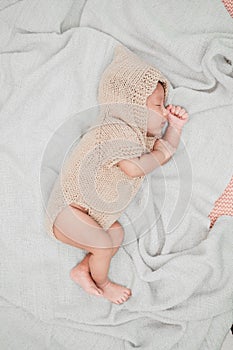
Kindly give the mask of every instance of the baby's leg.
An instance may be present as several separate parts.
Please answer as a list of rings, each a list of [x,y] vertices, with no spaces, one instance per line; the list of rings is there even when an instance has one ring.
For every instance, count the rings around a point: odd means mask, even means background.
[[[124,237],[124,233],[123,229],[118,221],[114,222],[111,227],[107,230],[108,234],[112,237],[113,242],[114,242],[112,250],[112,257],[116,254],[120,247]],[[70,245],[74,247],[83,249],[84,250],[88,250],[84,246],[77,243],[76,241],[72,240],[65,235],[55,226],[53,228],[55,237],[60,241],[66,244]],[[86,264],[89,269],[89,258],[91,254],[92,253],[88,253],[84,258],[82,261],[85,266]]]
[[[89,262],[89,258],[91,254],[90,251],[84,258],[84,259],[72,268],[70,272],[70,276],[72,280],[80,285],[84,290],[90,294],[96,295],[99,296],[103,294],[103,291],[99,288],[97,287],[90,274]],[[86,250],[88,249],[86,247],[79,244],[73,240],[72,240],[66,236],[54,225],[53,227],[54,235],[55,236],[57,240],[62,241],[61,242],[72,246],[76,248],[80,248]]]
[[[107,231],[110,236],[111,236],[113,243],[114,248],[112,250],[112,257],[114,256],[119,249],[124,238],[124,231],[121,225],[117,220],[116,222],[112,224],[110,228]],[[75,267],[73,267],[71,271],[72,278],[75,282],[75,277],[77,269],[79,269],[81,264],[88,272],[90,272],[89,261],[91,254],[92,253],[88,253],[83,259],[82,261],[78,263]],[[66,241],[69,240],[69,242],[64,242],[71,245],[76,246],[75,242],[65,237]]]
[[[110,263],[112,256],[113,247],[116,246],[116,239],[115,241],[111,238],[110,234],[102,229],[94,219],[80,210],[69,206],[68,206],[59,213],[54,223],[54,232],[57,238],[59,239],[56,233],[56,228],[64,235],[76,242],[77,246],[90,252],[91,254],[89,259],[90,273],[97,286],[103,290],[103,296],[117,304],[127,300],[131,293],[131,290],[122,286],[111,282],[108,278],[108,274]],[[118,222],[118,231],[120,225]]]

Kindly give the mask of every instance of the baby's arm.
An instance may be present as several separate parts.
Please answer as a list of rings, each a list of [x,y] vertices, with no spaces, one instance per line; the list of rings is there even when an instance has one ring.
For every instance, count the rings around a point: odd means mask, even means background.
[[[163,137],[164,140],[169,142],[170,145],[176,149],[178,147],[183,126],[187,123],[189,117],[187,112],[186,112],[184,108],[182,108],[179,106],[168,105],[166,108],[169,112],[168,118],[169,124]]]
[[[159,166],[165,164],[169,160],[170,160],[179,145],[182,128],[188,120],[188,115],[182,107],[177,107],[169,105],[168,107],[169,113],[171,109],[171,112],[168,118],[169,124],[164,135],[162,139],[156,140],[152,151],[139,157],[128,160],[123,160],[118,163],[118,166],[129,176],[133,178],[136,177],[144,176],[152,171]]]
[[[144,176],[152,171],[157,167],[164,164],[167,160],[164,153],[160,150],[153,150],[152,152],[145,154],[144,154],[140,157],[138,157],[126,160],[122,160],[117,163],[117,164],[121,169],[123,171],[130,177],[134,178],[137,177]]]

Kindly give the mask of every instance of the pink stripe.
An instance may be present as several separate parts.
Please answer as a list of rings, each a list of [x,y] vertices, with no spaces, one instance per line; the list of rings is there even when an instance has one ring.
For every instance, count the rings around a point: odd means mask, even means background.
[[[233,16],[233,0],[222,0],[223,3],[225,7],[229,13],[232,18]]]
[[[210,218],[211,222],[210,228],[212,228],[212,227],[217,219],[219,217],[223,215],[228,215],[233,216],[233,176],[226,188],[222,194],[217,200],[214,205],[214,207],[208,216]]]

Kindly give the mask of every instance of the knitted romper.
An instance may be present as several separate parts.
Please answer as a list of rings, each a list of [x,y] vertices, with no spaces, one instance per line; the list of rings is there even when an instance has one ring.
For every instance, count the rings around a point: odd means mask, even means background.
[[[162,137],[161,133],[155,136],[147,136],[147,120],[149,111],[146,106],[146,98],[152,94],[159,80],[165,88],[165,100],[168,94],[168,81],[157,69],[141,60],[138,56],[122,45],[116,45],[112,62],[105,70],[100,81],[98,93],[98,99],[100,106],[100,112],[94,125],[92,125],[74,148],[65,162],[53,187],[46,207],[45,226],[47,233],[54,238],[53,224],[59,212],[69,204],[80,205],[86,209],[88,214],[106,231],[121,215],[137,193],[145,176],[131,178],[116,165],[120,160],[138,157],[153,150],[154,142]],[[165,141],[168,149],[170,145]]]

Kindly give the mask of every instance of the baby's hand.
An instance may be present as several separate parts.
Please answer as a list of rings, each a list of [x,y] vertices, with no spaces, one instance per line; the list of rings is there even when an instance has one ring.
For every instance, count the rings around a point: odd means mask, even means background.
[[[167,109],[169,113],[168,117],[168,121],[171,126],[173,126],[178,129],[182,129],[182,128],[189,118],[188,114],[185,110],[185,109],[178,106],[170,105],[170,104],[165,108]]]

